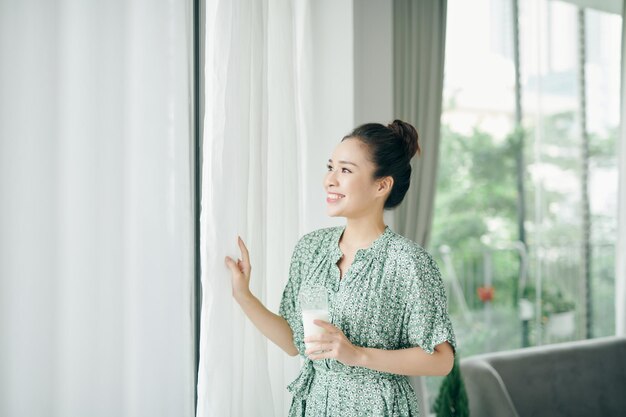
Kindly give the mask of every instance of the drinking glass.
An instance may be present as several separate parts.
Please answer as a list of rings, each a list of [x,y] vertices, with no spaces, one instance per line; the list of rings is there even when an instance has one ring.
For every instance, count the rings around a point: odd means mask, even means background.
[[[328,299],[327,289],[322,286],[314,286],[310,287],[302,288],[299,294],[300,305],[302,312],[302,317],[304,332],[304,336],[306,337],[325,333],[325,329],[316,325],[313,321],[317,319],[329,322]],[[309,344],[305,343],[306,347],[308,348]]]

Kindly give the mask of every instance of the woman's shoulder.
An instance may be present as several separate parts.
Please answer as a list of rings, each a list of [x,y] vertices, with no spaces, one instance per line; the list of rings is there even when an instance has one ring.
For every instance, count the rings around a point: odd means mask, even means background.
[[[300,237],[296,245],[296,249],[304,249],[306,248],[316,250],[323,247],[328,247],[332,242],[336,240],[338,232],[339,234],[344,226],[335,226],[333,227],[329,227],[317,229],[306,233]]]
[[[304,234],[300,239],[301,240],[313,241],[314,240],[323,240],[335,235],[342,230],[343,226],[335,226],[331,227],[320,228]]]
[[[427,293],[431,295],[433,289],[441,288],[442,284],[441,272],[436,262],[433,257],[427,250],[417,243],[403,236],[395,234],[387,247],[387,261],[390,261],[390,265],[393,275],[396,279],[396,283],[406,289],[406,293],[412,296],[421,294],[425,288]]]
[[[406,237],[395,232],[393,232],[389,241],[388,249],[388,253],[393,254],[403,254],[412,258],[419,258],[428,257],[431,255],[423,247],[416,242]]]
[[[437,268],[436,262],[434,260],[432,255],[424,248],[416,242],[406,237],[394,232],[387,248],[387,257],[395,258],[406,266],[420,269],[429,268]]]

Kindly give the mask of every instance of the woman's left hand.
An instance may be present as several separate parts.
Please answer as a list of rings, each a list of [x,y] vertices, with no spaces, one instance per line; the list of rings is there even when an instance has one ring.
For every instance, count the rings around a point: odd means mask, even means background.
[[[362,355],[362,349],[352,344],[340,329],[329,323],[321,320],[314,320],[314,324],[325,329],[326,333],[305,337],[304,342],[309,344],[309,347],[304,351],[310,360],[317,360],[331,358],[335,359],[346,365],[353,366],[358,366]]]

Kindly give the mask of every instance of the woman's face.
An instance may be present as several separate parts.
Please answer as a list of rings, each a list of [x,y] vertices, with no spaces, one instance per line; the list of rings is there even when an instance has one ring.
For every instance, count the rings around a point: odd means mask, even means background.
[[[374,181],[373,176],[375,169],[374,163],[370,161],[368,148],[358,138],[348,138],[339,143],[336,147],[327,165],[327,171],[322,185],[327,193],[327,214],[332,217],[358,218],[368,214],[375,210],[382,210],[386,197],[390,191],[391,177]]]

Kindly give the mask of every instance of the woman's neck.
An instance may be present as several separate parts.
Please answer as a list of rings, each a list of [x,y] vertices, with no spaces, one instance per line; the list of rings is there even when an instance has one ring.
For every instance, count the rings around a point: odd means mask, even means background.
[[[356,219],[348,219],[346,227],[341,237],[340,242],[345,246],[356,249],[367,248],[379,237],[384,233],[386,226],[382,217],[375,219],[368,218]]]

